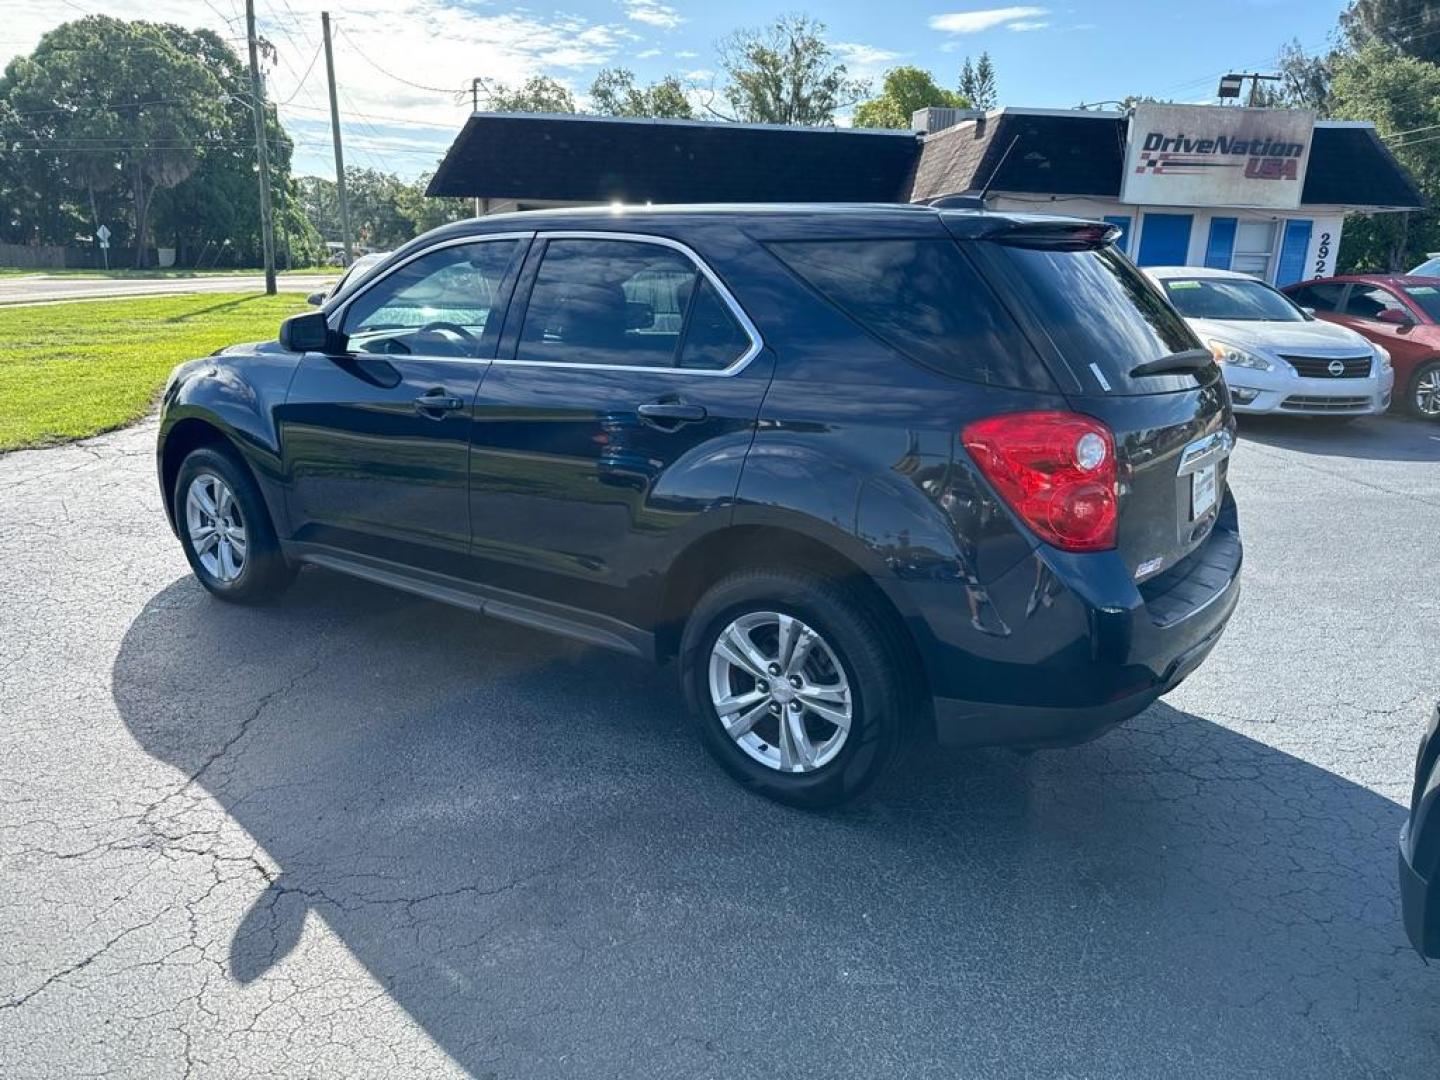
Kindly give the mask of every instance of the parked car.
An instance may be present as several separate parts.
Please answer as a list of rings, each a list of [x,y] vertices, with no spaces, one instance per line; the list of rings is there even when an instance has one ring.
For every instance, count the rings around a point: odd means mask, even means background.
[[[1428,252],[1426,260],[1411,270],[1408,276],[1435,277],[1440,277],[1440,252]]]
[[[279,592],[306,562],[644,658],[674,661],[704,745],[735,778],[767,796],[810,807],[836,803],[865,789],[912,739],[935,735],[952,744],[1056,745],[1083,740],[1136,713],[1188,676],[1216,644],[1237,600],[1241,554],[1236,508],[1226,481],[1234,427],[1219,369],[1182,319],[1113,247],[1111,225],[911,206],[551,210],[454,223],[413,241],[359,287],[283,324],[278,342],[238,347],[177,368],[164,392],[157,461],[165,506],[195,575],[219,599],[254,602]]]
[[[1440,958],[1440,706],[1436,707],[1418,751],[1409,813],[1400,833],[1399,867],[1403,922],[1411,943],[1425,957]]]
[[[371,252],[356,257],[333,286],[328,289],[315,292],[307,296],[307,302],[313,306],[321,306],[331,297],[339,295],[343,291],[356,285],[389,256],[391,252]]]
[[[1440,277],[1417,277],[1406,275],[1349,275],[1308,281],[1290,286],[1284,291],[1298,304],[1310,310],[1322,320],[1349,327],[1389,351],[1395,370],[1396,399],[1412,414],[1431,421],[1440,421]]]
[[[1147,272],[1203,340],[1221,366],[1236,413],[1279,413],[1327,416],[1357,416],[1384,412],[1390,405],[1393,376],[1389,353],[1351,330],[1315,319],[1270,285],[1249,275],[1225,270],[1183,266],[1149,268]]]

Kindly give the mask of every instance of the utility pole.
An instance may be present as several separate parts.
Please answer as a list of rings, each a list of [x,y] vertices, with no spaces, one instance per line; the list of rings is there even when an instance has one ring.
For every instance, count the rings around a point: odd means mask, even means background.
[[[348,203],[333,59],[330,17],[328,12],[322,12],[323,41],[327,68],[327,75],[337,189],[341,223],[341,236],[346,266],[350,264],[353,259]]]
[[[266,289],[267,296],[277,293],[270,179],[263,93],[258,64],[254,0],[246,0],[246,19],[248,54],[252,100],[255,121],[260,193],[261,227]]]
[[[474,77],[472,80],[471,90],[472,94],[472,113],[479,112],[478,101],[478,97],[479,89],[483,81],[480,77]],[[479,196],[474,197],[474,213],[477,218],[481,216],[481,200]]]

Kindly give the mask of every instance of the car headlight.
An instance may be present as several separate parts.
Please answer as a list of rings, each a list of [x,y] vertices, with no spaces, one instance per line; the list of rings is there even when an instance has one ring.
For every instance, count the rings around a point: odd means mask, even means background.
[[[1378,344],[1371,343],[1371,347],[1378,365],[1379,370],[1383,371],[1392,368],[1392,363],[1391,356],[1387,349]]]
[[[1209,348],[1217,363],[1260,371],[1273,371],[1274,365],[1270,360],[1242,348],[1220,341],[1213,340],[1208,342]]]

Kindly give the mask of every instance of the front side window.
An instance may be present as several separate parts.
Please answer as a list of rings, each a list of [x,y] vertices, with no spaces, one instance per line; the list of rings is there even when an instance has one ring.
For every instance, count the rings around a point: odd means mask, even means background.
[[[487,355],[500,321],[490,317],[520,244],[517,240],[470,242],[433,250],[397,268],[356,298],[345,314],[342,328],[352,351],[407,355],[474,357]]]
[[[1262,321],[1295,322],[1304,321],[1305,315],[1285,296],[1259,281],[1215,278],[1171,278],[1163,281],[1167,296],[1182,315],[1192,318],[1238,321]]]
[[[615,366],[680,367],[716,370],[727,367],[745,353],[750,341],[711,283],[685,254],[658,244],[627,240],[560,238],[548,242],[529,300],[520,339],[518,358],[523,360]]]
[[[1392,313],[1387,317],[1393,319],[1398,317],[1409,318],[1409,313],[1401,301],[1387,290],[1376,286],[1354,285],[1345,306],[1345,313],[1356,317],[1375,320],[1381,320],[1387,312]]]

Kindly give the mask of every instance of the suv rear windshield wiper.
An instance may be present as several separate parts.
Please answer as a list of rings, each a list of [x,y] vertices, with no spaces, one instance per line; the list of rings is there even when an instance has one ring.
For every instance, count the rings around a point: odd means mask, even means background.
[[[1203,369],[1214,362],[1212,355],[1208,350],[1201,348],[1181,351],[1136,365],[1129,372],[1130,377],[1139,377],[1171,373],[1195,372]]]

